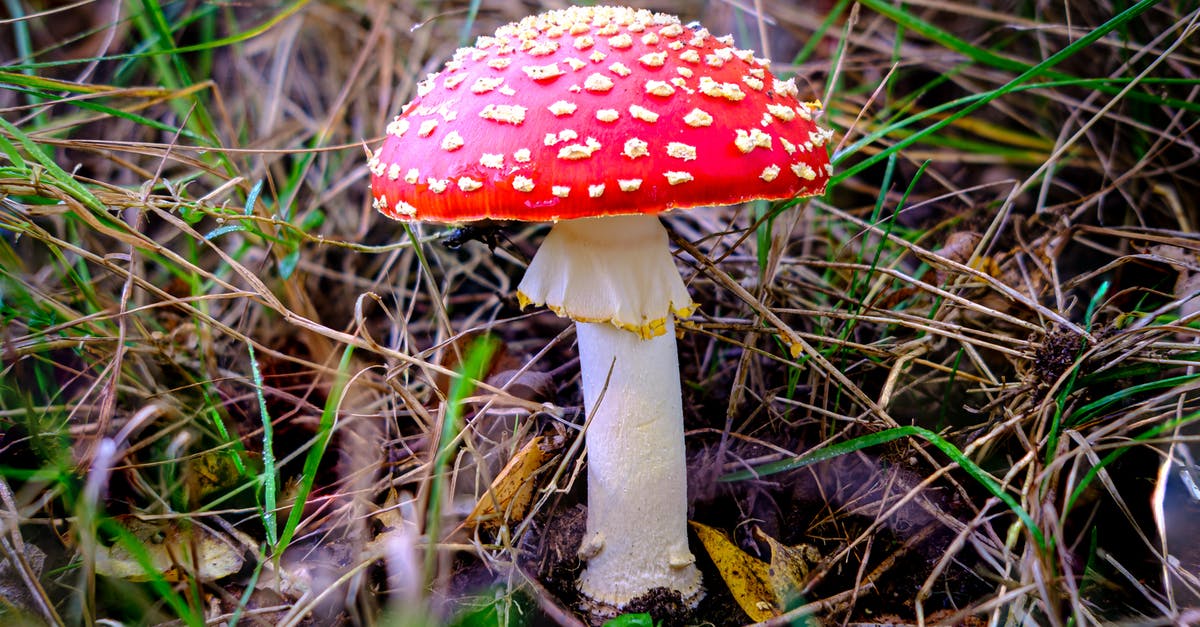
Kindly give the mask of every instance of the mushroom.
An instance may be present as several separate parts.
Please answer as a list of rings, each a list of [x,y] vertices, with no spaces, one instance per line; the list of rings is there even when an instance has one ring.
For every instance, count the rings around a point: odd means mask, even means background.
[[[833,133],[814,123],[821,104],[800,101],[794,79],[776,80],[766,60],[670,15],[619,7],[570,7],[508,24],[455,53],[443,69],[417,84],[417,95],[387,127],[387,139],[369,160],[375,208],[392,218],[457,223],[488,219],[555,222],[518,287],[521,305],[541,304],[575,321],[587,416],[588,501],[587,530],[579,555],[588,562],[578,585],[592,613],[609,616],[654,588],[668,587],[693,606],[703,595],[701,578],[688,547],[685,445],[674,317],[686,318],[695,308],[669,250],[667,232],[656,214],[673,209],[823,194],[831,170],[825,144]]]

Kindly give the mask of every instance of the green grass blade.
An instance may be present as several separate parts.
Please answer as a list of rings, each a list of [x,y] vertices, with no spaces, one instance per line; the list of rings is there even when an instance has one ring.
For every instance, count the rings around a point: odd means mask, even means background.
[[[927,441],[945,454],[994,496],[1006,504],[1019,518],[1040,547],[1045,547],[1045,538],[1028,512],[1001,486],[987,473],[955,446],[930,430],[915,426],[903,426],[866,435],[811,451],[795,458],[782,460],[746,470],[739,471],[722,476],[719,481],[730,482],[757,478],[792,470],[860,450],[906,437],[917,437]]]
[[[311,493],[319,467],[332,437],[338,410],[342,400],[349,377],[353,346],[348,344],[343,351],[332,387],[324,405],[314,445],[308,451],[297,491],[288,518],[275,546],[275,554],[282,554],[290,543],[300,523],[308,497]]]
[[[436,570],[437,543],[440,536],[442,502],[447,483],[446,470],[457,449],[456,443],[458,434],[462,429],[463,400],[474,391],[475,382],[481,379],[498,346],[494,339],[486,336],[476,340],[467,350],[458,376],[453,379],[448,392],[441,429],[435,454],[426,517],[426,536],[428,541],[425,563],[425,583],[432,583]]]
[[[276,509],[279,472],[274,453],[273,424],[266,405],[263,380],[253,344],[247,343],[255,394],[259,409],[262,428],[262,453],[263,469],[260,479],[262,494],[262,506],[260,514],[267,536],[267,541],[270,546],[278,546],[278,535],[276,517]]]
[[[831,179],[830,184],[832,186],[871,167],[880,161],[930,135],[981,108],[996,99],[1013,91],[1018,87],[1034,79],[1046,76],[1049,70],[1065,60],[1086,49],[1097,40],[1113,30],[1125,24],[1150,8],[1161,0],[1142,0],[1036,65],[1027,69],[1004,85],[997,89],[989,92],[974,100],[961,109],[906,138],[900,140],[878,153],[835,174]],[[867,0],[876,9],[877,0]]]

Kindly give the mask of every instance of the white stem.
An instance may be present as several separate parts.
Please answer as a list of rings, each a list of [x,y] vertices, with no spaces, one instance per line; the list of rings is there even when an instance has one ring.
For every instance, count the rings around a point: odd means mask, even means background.
[[[681,393],[673,318],[668,314],[664,334],[648,339],[603,323],[576,322],[585,406],[591,421],[586,434],[588,461],[588,501],[587,530],[580,554],[588,563],[580,581],[580,593],[603,606],[618,608],[655,587],[665,587],[679,591],[690,605],[701,597],[700,576],[688,547],[686,470]]]
[[[517,290],[523,303],[543,304],[576,322],[586,412],[591,421],[587,431],[589,505],[586,535],[579,556],[589,562],[578,587],[594,615],[612,615],[635,598],[661,586],[681,593],[685,602],[693,606],[702,596],[700,576],[688,547],[686,471],[680,379],[673,316],[688,316],[694,306],[670,253],[667,232],[655,215],[625,215],[558,222],[547,236]]]

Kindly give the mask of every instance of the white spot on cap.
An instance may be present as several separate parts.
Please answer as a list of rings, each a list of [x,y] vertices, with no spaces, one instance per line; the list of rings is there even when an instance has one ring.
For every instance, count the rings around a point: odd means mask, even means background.
[[[707,76],[700,77],[700,83],[699,90],[705,95],[716,98],[723,98],[735,102],[742,100],[745,96],[738,85],[734,83],[720,83]]]
[[[431,191],[439,194],[444,192],[448,186],[448,179],[441,179],[429,178],[427,181],[428,186]]]
[[[629,76],[632,72],[629,67],[619,62],[615,62],[610,65],[608,69],[618,76],[624,77]]]
[[[658,34],[652,32],[648,32],[641,37],[642,43],[646,45],[654,45],[659,42],[659,38]]]
[[[570,186],[552,186],[552,194],[557,197],[564,198],[568,197],[570,192]]]
[[[669,156],[687,161],[696,159],[696,147],[679,142],[669,142],[667,148],[668,157]]]
[[[548,80],[567,73],[558,67],[556,62],[544,66],[530,65],[522,66],[522,71],[533,80],[537,81]]]
[[[519,105],[505,105],[489,104],[480,111],[479,116],[483,118],[501,123],[506,123],[514,125],[521,125],[524,121],[526,112],[526,108]]]
[[[671,38],[677,37],[683,33],[683,29],[681,25],[677,23],[672,23],[659,30],[660,34],[666,37]]]
[[[426,79],[417,84],[417,91],[418,97],[423,97],[432,92],[435,86],[433,81],[437,74],[431,75]]]
[[[593,92],[606,92],[612,89],[614,85],[613,80],[599,73],[593,73],[587,77],[584,83],[584,89]]]
[[[554,53],[558,49],[559,45],[557,41],[545,41],[536,43],[527,50],[527,54],[535,57],[546,56]]]
[[[642,183],[642,179],[618,179],[618,184],[621,191],[626,192],[632,192],[637,191]]]
[[[410,168],[405,174],[404,179],[407,183],[412,184],[416,184],[419,179],[419,172],[417,168]]]
[[[466,74],[460,72],[447,77],[443,82],[443,88],[450,90],[454,89],[467,78]]]
[[[631,35],[625,34],[620,34],[609,39],[608,42],[611,47],[615,49],[625,49],[631,47],[633,43]]]
[[[414,216],[417,211],[416,207],[402,200],[396,202],[394,209],[396,213],[408,216]]]
[[[743,153],[748,153],[757,148],[771,149],[772,136],[756,128],[751,128],[749,132],[741,129],[736,129],[736,137],[734,141],[737,148]]]
[[[767,110],[771,115],[780,120],[785,122],[793,120],[795,117],[795,110],[788,106],[776,104],[767,104]]]
[[[819,136],[819,141],[814,141],[813,143],[818,146],[824,145],[827,142],[832,138],[834,133],[832,129],[817,128],[816,132]]]
[[[712,115],[698,108],[695,108],[683,117],[685,123],[692,127],[703,127],[710,126],[713,121]]]
[[[495,69],[505,69],[510,65],[512,61],[511,57],[493,57],[486,62],[488,66]]]
[[[394,163],[387,169],[387,178],[394,181],[399,179],[401,167],[400,164]]]
[[[457,186],[464,192],[469,192],[477,190],[483,186],[483,182],[464,176],[458,179]]]
[[[667,46],[670,50],[677,51],[683,49],[685,46],[684,42],[678,40],[670,42]]]
[[[790,168],[799,178],[810,181],[814,180],[818,174],[816,172],[812,167],[805,163],[801,162],[801,163],[792,164]]]
[[[576,104],[563,100],[559,100],[549,105],[548,110],[557,117],[567,116],[573,114],[577,108]]]
[[[677,185],[694,180],[692,173],[681,171],[668,171],[664,173],[664,175],[670,185]]]
[[[590,36],[584,35],[586,36],[577,37],[574,41],[574,47],[579,50],[585,50],[591,48],[594,44],[594,39]]]
[[[797,97],[799,92],[795,84],[795,77],[782,81],[778,79],[773,79],[773,84],[772,88],[774,92],[785,97]]]
[[[590,136],[584,144],[570,144],[561,148],[558,153],[558,158],[568,160],[576,160],[588,158],[601,147],[600,143]]]
[[[602,122],[615,122],[619,117],[619,111],[615,109],[598,109],[595,115],[598,120]]]
[[[666,60],[667,54],[666,52],[655,52],[651,53],[646,53],[639,57],[638,62],[647,67],[654,68],[663,66]]]
[[[698,51],[694,49],[689,49],[679,54],[679,58],[683,61],[690,63],[697,63],[700,61],[700,57]]]
[[[781,136],[779,139],[785,151],[790,155],[796,153],[796,146],[792,142]]]
[[[603,53],[598,51],[593,51],[589,56],[590,60],[595,63],[599,63],[605,59],[607,55]]]
[[[386,129],[387,134],[400,138],[407,132],[410,127],[410,123],[408,119],[402,119],[398,116],[390,123],[389,123]]]
[[[757,78],[749,75],[746,75],[742,77],[743,82],[749,87],[757,91],[761,91],[764,86],[763,80]]]
[[[767,182],[773,181],[778,175],[780,171],[780,166],[772,164],[764,168],[760,175],[760,178]]]
[[[531,159],[531,151],[527,148],[521,148],[514,152],[513,155],[514,160],[520,163],[528,163]]]
[[[650,123],[656,122],[659,118],[659,114],[649,110],[644,107],[634,104],[636,105],[630,105],[629,110],[630,114],[635,118]]]
[[[677,67],[676,72],[682,77],[687,78],[691,78],[694,76],[694,72],[690,68],[684,67]]]
[[[504,81],[504,77],[479,77],[470,88],[473,93],[480,94],[487,93],[499,87]]]
[[[647,80],[645,84],[645,91],[649,94],[661,97],[667,97],[671,95],[675,92],[675,88],[670,84],[664,81],[656,80]]]
[[[454,151],[462,147],[464,143],[462,136],[456,131],[452,131],[443,138],[441,145],[442,148],[447,151]]]
[[[422,137],[429,137],[436,129],[439,122],[435,119],[429,119],[422,122],[417,134]]]
[[[584,61],[575,57],[567,57],[563,60],[573,69],[571,70],[577,71],[587,66],[587,62]]]
[[[512,185],[517,191],[526,192],[531,192],[534,188],[534,183],[532,179],[519,175],[514,177]]]
[[[622,154],[632,159],[647,155],[649,154],[647,142],[637,138],[631,138],[625,142]]]
[[[498,169],[502,169],[504,166],[504,155],[501,153],[483,153],[480,159],[480,164],[484,167]]]
[[[605,188],[605,184],[597,184],[593,185],[589,185],[588,188],[589,197],[593,198],[597,198],[601,196],[604,192]]]

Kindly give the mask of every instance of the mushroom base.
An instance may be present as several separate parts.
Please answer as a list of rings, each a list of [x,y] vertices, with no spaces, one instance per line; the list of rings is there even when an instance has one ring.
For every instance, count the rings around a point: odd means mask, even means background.
[[[576,323],[585,406],[590,420],[586,433],[588,468],[588,498],[587,529],[579,553],[588,564],[578,583],[581,594],[591,600],[586,608],[598,615],[614,614],[635,598],[661,587],[679,592],[685,604],[693,607],[703,597],[700,574],[688,546],[686,472],[681,393],[673,318],[666,317],[664,334],[647,340],[607,324]]]

